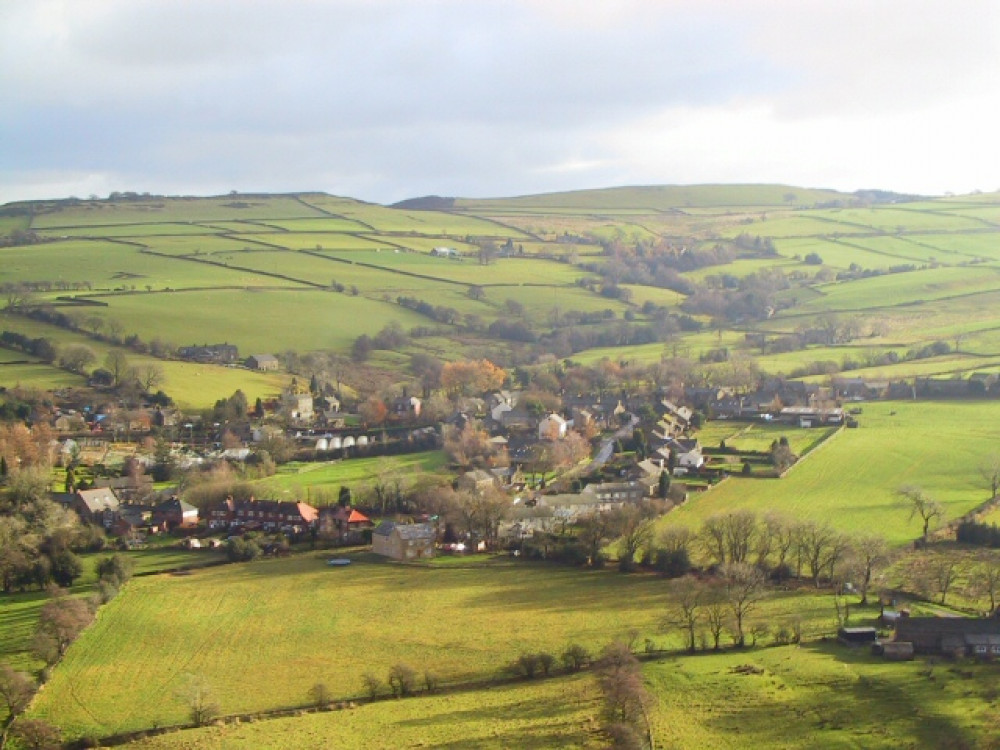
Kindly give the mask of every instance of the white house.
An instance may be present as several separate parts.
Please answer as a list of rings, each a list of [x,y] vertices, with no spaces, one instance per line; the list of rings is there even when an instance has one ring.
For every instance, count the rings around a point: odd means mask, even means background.
[[[678,438],[669,440],[664,447],[658,452],[662,455],[665,451],[667,459],[673,453],[675,470],[680,468],[687,470],[700,468],[704,465],[705,461],[699,441],[695,439]]]
[[[568,427],[567,421],[558,414],[552,413],[540,420],[538,426],[538,435],[539,439],[557,440],[562,439],[566,436]]]

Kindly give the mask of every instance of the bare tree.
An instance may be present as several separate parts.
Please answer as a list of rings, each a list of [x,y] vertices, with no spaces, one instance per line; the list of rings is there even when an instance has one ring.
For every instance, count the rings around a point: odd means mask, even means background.
[[[834,568],[847,549],[847,540],[827,525],[810,522],[800,526],[799,533],[799,543],[802,554],[808,564],[810,575],[814,585],[819,586],[819,579],[825,569],[832,578]]]
[[[706,586],[693,576],[687,575],[679,579],[672,581],[669,588],[671,601],[666,624],[680,628],[684,632],[688,651],[692,653],[696,650],[696,630],[700,617],[700,612],[706,598]]]
[[[957,561],[946,556],[942,556],[932,563],[929,568],[929,581],[935,593],[940,596],[939,603],[943,606],[946,602],[946,598],[953,584],[958,576],[959,568]]]
[[[367,672],[362,675],[362,681],[366,692],[370,699],[374,699],[382,692],[383,684],[378,676],[371,672]]]
[[[601,566],[603,558],[601,551],[604,545],[612,538],[617,535],[618,521],[616,516],[608,512],[594,511],[584,516],[577,524],[578,531],[577,539],[587,556],[588,564],[594,567]]]
[[[146,363],[135,368],[135,375],[138,381],[146,392],[148,392],[162,384],[164,380],[164,372],[162,366],[157,363]]]
[[[110,349],[104,359],[104,367],[111,373],[113,385],[118,386],[122,384],[130,368],[125,352],[120,349]]]
[[[888,561],[888,549],[884,538],[876,536],[864,536],[853,545],[853,567],[857,574],[857,580],[858,590],[861,596],[860,605],[867,606],[867,598],[873,578],[877,570]]]
[[[634,568],[635,560],[642,548],[646,547],[653,540],[654,526],[654,519],[650,518],[643,513],[641,508],[634,506],[625,506],[618,513],[620,520],[619,526],[621,535],[618,544],[618,556],[620,569],[627,572]]]
[[[509,513],[512,508],[510,498],[498,490],[491,489],[484,492],[460,492],[456,494],[457,502],[457,512],[460,523],[468,533],[479,538],[485,542],[487,549],[494,549],[497,543],[500,523]]]
[[[744,623],[747,616],[755,607],[763,595],[765,579],[762,573],[757,568],[745,563],[734,563],[727,565],[723,572],[726,598],[733,617],[735,629],[735,638],[738,646],[743,647],[745,643]]]
[[[706,552],[714,563],[720,566],[726,564],[726,534],[724,517],[720,515],[714,515],[705,520],[702,525],[700,535],[700,540]]]
[[[773,552],[776,557],[775,568],[779,575],[784,575],[785,568],[790,555],[794,550],[797,538],[796,525],[795,523],[774,514],[768,514],[764,520],[764,525],[773,530]]]
[[[992,454],[980,465],[979,470],[980,474],[989,486],[991,493],[991,499],[996,499],[1000,488],[1000,454]]]
[[[26,708],[30,702],[35,690],[35,684],[27,674],[16,671],[6,664],[0,664],[0,704],[5,710],[6,715],[0,724],[0,750],[2,750],[6,745],[11,726]]]
[[[713,642],[713,650],[718,651],[720,647],[721,636],[725,629],[729,612],[723,590],[718,586],[713,586],[708,589],[706,602],[704,606],[704,617],[706,625]]]
[[[979,563],[973,568],[970,574],[968,584],[968,595],[974,599],[988,598],[989,603],[988,615],[993,616],[997,611],[997,601],[1000,596],[1000,564],[993,555],[983,556]]]
[[[318,682],[311,687],[308,693],[309,700],[317,709],[322,710],[327,708],[332,701],[332,694],[326,683]]]
[[[83,344],[70,344],[61,349],[58,360],[59,366],[63,368],[79,374],[84,374],[85,370],[96,361],[96,355],[90,347]]]
[[[92,620],[93,615],[86,603],[81,599],[67,596],[63,590],[56,590],[52,598],[42,607],[32,644],[34,653],[49,665],[55,664],[64,654],[69,646]]]
[[[620,642],[614,642],[605,647],[597,663],[597,674],[604,696],[606,713],[610,723],[636,726],[644,714],[644,706],[649,697],[643,684],[639,662],[626,645]]]
[[[207,680],[203,675],[188,674],[185,686],[181,690],[180,696],[188,708],[188,714],[193,725],[200,727],[206,725],[219,715],[220,709]]]
[[[912,520],[915,516],[920,518],[922,523],[922,539],[926,544],[931,525],[941,520],[944,513],[942,506],[935,500],[926,494],[920,487],[912,485],[906,485],[899,488],[898,494],[904,498],[910,510],[909,520]]]
[[[590,660],[590,654],[587,649],[579,644],[573,644],[569,645],[562,654],[561,659],[567,670],[574,672],[580,671]]]
[[[748,510],[736,510],[723,516],[723,527],[726,549],[729,563],[742,563],[747,562],[755,538],[757,534],[757,522],[755,514]]]
[[[15,726],[11,734],[16,738],[19,747],[25,750],[58,750],[63,747],[61,733],[58,728],[44,721],[36,719],[20,719]]]

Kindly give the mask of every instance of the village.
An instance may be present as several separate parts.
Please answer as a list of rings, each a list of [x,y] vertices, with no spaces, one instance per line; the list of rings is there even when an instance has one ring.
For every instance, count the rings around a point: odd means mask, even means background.
[[[638,387],[552,395],[542,404],[536,388],[472,392],[468,387],[444,402],[452,411],[429,414],[422,398],[404,392],[392,398],[367,400],[348,411],[334,387],[313,382],[293,385],[275,399],[248,404],[240,392],[219,401],[212,413],[186,413],[169,405],[119,397],[120,389],[96,387],[85,393],[57,392],[57,404],[36,405],[29,421],[50,428],[58,465],[66,469],[66,487],[52,498],[130,549],[143,544],[146,537],[166,533],[178,535],[188,547],[220,547],[230,536],[258,532],[329,545],[373,544],[376,551],[391,536],[389,557],[422,558],[444,550],[521,549],[530,537],[562,530],[594,515],[626,507],[646,509],[657,516],[723,480],[732,472],[775,478],[797,461],[784,440],[752,455],[699,442],[699,429],[710,419],[802,428],[857,427],[857,419],[839,405],[858,397],[845,386],[830,388],[776,379],[748,393],[725,387]],[[452,488],[472,496],[498,498],[495,521],[459,528],[431,521],[426,508],[410,507],[389,513],[366,497],[343,497],[328,507],[274,498],[226,497],[195,505],[172,479],[185,472],[203,472],[222,462],[242,471],[265,453],[269,461],[331,462],[444,448],[448,454]],[[230,366],[240,362],[236,346],[219,344],[180,348],[179,357]],[[256,354],[241,361],[249,369],[274,371],[281,365],[274,355]]]

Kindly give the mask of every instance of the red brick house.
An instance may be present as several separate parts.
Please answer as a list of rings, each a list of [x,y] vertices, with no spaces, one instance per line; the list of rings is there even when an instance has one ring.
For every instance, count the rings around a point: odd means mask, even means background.
[[[154,507],[152,519],[154,525],[163,527],[168,530],[178,528],[193,528],[198,525],[199,517],[199,512],[196,507],[185,502],[175,496]]]
[[[258,500],[254,499],[235,501],[230,497],[221,503],[208,509],[207,514],[209,530],[232,530],[239,529],[301,533],[317,525],[319,518],[318,510],[307,503],[280,501]]]

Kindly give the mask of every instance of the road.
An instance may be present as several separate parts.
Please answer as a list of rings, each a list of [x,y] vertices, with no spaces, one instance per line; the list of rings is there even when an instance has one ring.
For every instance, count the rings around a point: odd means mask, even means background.
[[[590,474],[598,470],[610,459],[613,454],[615,444],[618,440],[630,438],[635,428],[639,423],[640,420],[634,415],[630,414],[630,419],[629,423],[618,430],[611,436],[602,441],[601,447],[594,458],[584,471],[584,474]]]

